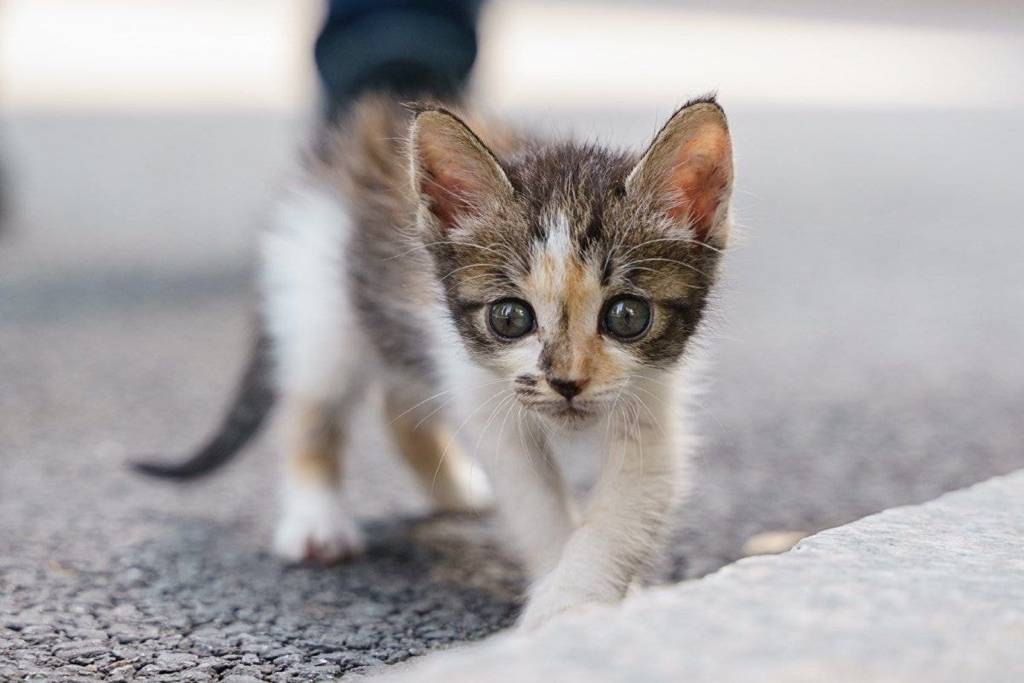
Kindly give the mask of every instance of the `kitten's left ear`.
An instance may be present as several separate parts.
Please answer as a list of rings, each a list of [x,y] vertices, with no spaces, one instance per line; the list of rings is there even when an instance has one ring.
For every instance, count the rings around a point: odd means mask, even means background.
[[[625,184],[627,194],[638,193],[664,207],[670,218],[691,229],[697,239],[713,246],[724,246],[728,231],[727,218],[733,178],[732,147],[724,111],[712,98],[686,105],[675,113],[663,127],[628,177]]]

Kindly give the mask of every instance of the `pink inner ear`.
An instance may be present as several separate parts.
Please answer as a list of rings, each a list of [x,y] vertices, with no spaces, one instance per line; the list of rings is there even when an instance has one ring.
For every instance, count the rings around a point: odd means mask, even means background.
[[[469,210],[471,205],[467,195],[469,188],[469,184],[460,174],[457,166],[442,159],[435,161],[427,171],[423,183],[422,192],[430,198],[430,206],[431,210],[447,229],[453,226],[457,216]]]
[[[673,192],[683,199],[668,211],[673,219],[688,219],[699,239],[705,239],[711,231],[716,213],[727,189],[731,172],[730,146],[727,133],[718,125],[705,125],[679,149],[678,162],[668,182]]]

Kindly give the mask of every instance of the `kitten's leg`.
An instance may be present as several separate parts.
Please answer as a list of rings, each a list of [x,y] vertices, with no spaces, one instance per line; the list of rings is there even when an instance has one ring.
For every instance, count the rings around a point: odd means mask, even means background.
[[[490,508],[493,500],[491,488],[481,467],[465,455],[444,420],[438,416],[437,405],[428,398],[421,398],[414,392],[411,399],[407,390],[395,387],[389,390],[385,397],[385,416],[400,452],[411,467],[423,489],[431,496],[438,510],[446,512],[478,512]]]
[[[282,399],[282,431],[285,460],[282,495],[283,515],[274,538],[276,551],[290,561],[313,559],[329,562],[357,554],[362,547],[359,532],[342,499],[340,488],[341,467],[338,459],[346,425],[344,419],[372,373],[367,343],[349,296],[343,245],[352,226],[347,211],[331,194],[311,184],[295,188],[276,206],[271,227],[262,240],[263,319],[273,343],[277,387]]]
[[[584,604],[617,601],[623,597],[641,567],[659,547],[665,535],[667,518],[679,495],[682,443],[672,428],[679,422],[662,411],[647,417],[643,412],[627,417],[610,417],[603,471],[587,505],[581,525],[571,536],[556,567],[533,587],[520,623],[525,628],[533,628],[562,612]]]
[[[355,557],[362,552],[363,544],[360,532],[343,500],[340,488],[342,469],[341,457],[343,424],[339,419],[337,406],[323,401],[313,401],[288,396],[283,403],[282,427],[286,460],[285,464],[283,496],[284,513],[275,534],[275,551],[288,561],[314,561],[322,563],[332,563]]]

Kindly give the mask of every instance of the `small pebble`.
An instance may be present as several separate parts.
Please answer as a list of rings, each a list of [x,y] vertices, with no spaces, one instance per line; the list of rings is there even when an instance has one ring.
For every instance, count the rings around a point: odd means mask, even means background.
[[[811,534],[806,531],[797,531],[777,530],[759,533],[749,538],[742,547],[742,552],[744,556],[779,554],[789,550],[804,538]]]

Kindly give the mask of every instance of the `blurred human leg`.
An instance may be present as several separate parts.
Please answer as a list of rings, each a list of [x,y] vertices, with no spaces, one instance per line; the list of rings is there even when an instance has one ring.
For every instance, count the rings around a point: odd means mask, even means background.
[[[464,85],[475,60],[477,49],[476,22],[481,0],[330,0],[326,20],[315,46],[315,58],[324,93],[326,117],[333,120],[359,94],[368,90],[382,90],[409,97],[427,96],[444,99],[457,95]]]

